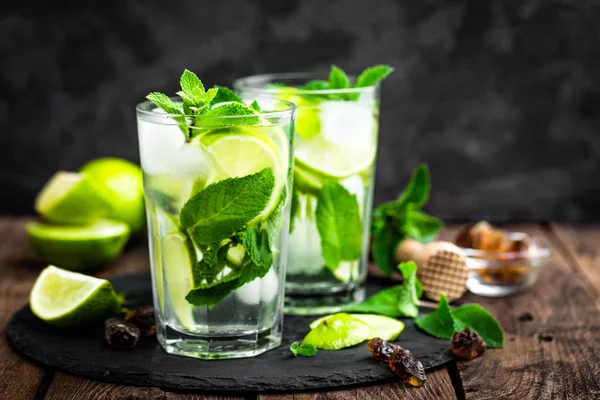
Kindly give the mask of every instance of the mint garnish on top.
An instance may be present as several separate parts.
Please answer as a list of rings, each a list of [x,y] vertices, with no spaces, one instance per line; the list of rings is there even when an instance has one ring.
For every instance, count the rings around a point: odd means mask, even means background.
[[[250,107],[242,103],[240,98],[231,90],[225,87],[217,86],[206,90],[203,84],[196,74],[186,69],[180,79],[181,90],[176,93],[181,98],[182,102],[175,102],[163,93],[153,92],[148,95],[147,99],[166,112],[177,122],[187,141],[191,140],[197,134],[197,130],[191,129],[192,126],[207,128],[229,125],[253,125],[259,123],[259,118],[254,114],[261,109],[255,103]],[[216,119],[209,117],[239,116],[248,115],[247,118]]]

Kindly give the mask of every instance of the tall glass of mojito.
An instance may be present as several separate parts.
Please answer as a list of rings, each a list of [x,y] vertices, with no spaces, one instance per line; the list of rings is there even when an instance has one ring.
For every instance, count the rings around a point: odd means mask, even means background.
[[[270,74],[244,78],[234,82],[234,88],[244,100],[266,95],[294,102],[297,106],[294,177],[286,285],[286,312],[294,314],[316,314],[336,312],[364,299],[376,154],[377,149],[380,81],[393,71],[389,66],[376,66],[367,69],[355,79],[349,77],[339,68],[333,66],[328,76],[303,73]]]
[[[292,146],[295,106],[277,98],[257,98],[246,104],[228,88],[216,87],[206,90],[196,75],[186,70],[182,76],[180,98],[172,98],[160,93],[151,93],[136,109],[147,213],[154,300],[157,318],[157,339],[167,353],[209,359],[254,356],[277,346],[281,343],[286,253],[292,190]]]

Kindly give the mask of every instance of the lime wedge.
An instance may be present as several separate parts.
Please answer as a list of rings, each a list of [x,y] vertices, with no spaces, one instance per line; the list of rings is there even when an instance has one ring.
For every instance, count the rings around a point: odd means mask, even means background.
[[[343,313],[339,313],[324,319],[304,337],[303,343],[309,343],[320,349],[329,350],[337,350],[358,344],[368,339],[371,333],[369,326],[362,321],[348,314]]]
[[[81,327],[100,321],[118,311],[120,304],[119,296],[115,293],[111,284],[106,280],[64,270],[51,265],[41,272],[34,285],[30,295],[30,304],[32,312],[38,317],[49,324],[59,327]]]
[[[328,140],[322,135],[318,135],[308,139],[298,136],[295,143],[295,156],[297,165],[325,178],[342,179],[361,172],[369,168],[374,162],[376,151],[375,140],[371,146],[358,146],[349,141],[345,143],[335,143]]]
[[[51,178],[38,195],[35,201],[35,209],[43,218],[54,223],[75,224],[86,224],[109,214],[110,208],[101,195],[82,174],[71,172],[59,171]]]
[[[282,129],[277,127],[231,127],[212,131],[200,137],[200,141],[213,156],[213,172],[208,183],[213,183],[227,178],[248,176],[267,168],[272,168],[275,178],[275,186],[270,199],[262,213],[255,220],[263,220],[271,214],[280,200],[280,193],[287,180],[288,156],[289,151],[286,137]]]
[[[384,316],[373,314],[347,314],[354,318],[360,320],[369,326],[370,330],[370,335],[368,339],[375,337],[379,337],[385,340],[391,341],[395,340],[404,328],[404,323],[396,319]],[[339,314],[335,314],[331,315],[325,316],[311,322],[310,327],[312,329],[316,328],[321,322]]]
[[[48,263],[70,270],[82,272],[94,271],[112,262],[121,254],[130,234],[130,230],[127,224],[117,221],[103,219],[84,226],[58,225],[51,225],[39,222],[31,222],[25,227],[30,240],[42,259]]]
[[[303,168],[299,165],[295,165],[294,170],[294,188],[299,191],[303,193],[310,194],[317,196],[320,192],[322,188],[324,183],[324,179],[322,175],[315,174],[310,170]]]
[[[193,306],[184,298],[194,287],[192,255],[190,253],[190,245],[186,236],[180,233],[171,233],[164,237],[162,241],[162,255],[164,279],[172,308],[180,324],[189,331],[195,331],[195,324],[193,316]]]

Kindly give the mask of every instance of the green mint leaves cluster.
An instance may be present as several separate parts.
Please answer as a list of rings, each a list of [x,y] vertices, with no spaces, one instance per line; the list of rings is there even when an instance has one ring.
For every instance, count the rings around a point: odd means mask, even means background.
[[[452,310],[450,308],[445,295],[441,295],[437,310],[415,320],[415,324],[421,329],[433,336],[443,339],[452,339],[453,333],[461,331],[469,327],[476,331],[483,339],[488,347],[504,347],[504,332],[498,321],[486,310],[481,306],[477,304],[468,304],[460,306]]]
[[[414,262],[411,261],[400,264],[398,267],[404,278],[404,283],[382,290],[359,304],[351,308],[350,311],[356,312],[377,314],[395,318],[403,317],[416,318],[418,314],[418,303],[423,294],[423,290],[421,284],[416,276],[417,265]]]
[[[176,93],[183,100],[177,103],[163,93],[153,92],[148,95],[147,99],[166,112],[177,122],[187,141],[189,141],[199,133],[199,129],[192,129],[193,127],[206,128],[235,125],[254,125],[259,123],[259,118],[255,114],[261,110],[255,101],[249,107],[242,103],[240,97],[227,87],[217,86],[206,90],[203,84],[196,74],[186,69],[180,79],[181,90]],[[213,118],[216,117],[227,117],[229,116],[248,116],[244,118]]]
[[[257,173],[239,178],[229,178],[210,185],[194,195],[184,204],[180,216],[180,228],[191,240],[190,247],[192,252],[199,248],[203,256],[193,267],[194,289],[185,297],[192,305],[214,305],[223,299],[230,293],[245,284],[255,279],[264,277],[273,263],[274,241],[277,231],[280,211],[277,207],[265,221],[255,221],[268,203],[275,184],[275,179],[272,169],[266,168]]]
[[[430,174],[426,164],[421,164],[414,171],[409,182],[396,201],[382,204],[375,209],[372,221],[373,255],[375,262],[386,275],[390,275],[394,270],[397,247],[402,240],[408,237],[421,242],[432,241],[444,224],[440,220],[419,210],[428,202],[430,187]]]
[[[290,347],[290,351],[293,353],[294,357],[296,356],[311,357],[317,354],[318,350],[317,349],[313,344],[307,343],[300,344],[297,342],[293,342]]]
[[[343,89],[357,88],[374,86],[391,74],[394,70],[391,66],[385,65],[378,65],[367,68],[359,75],[355,83],[353,84],[347,74],[339,67],[333,65],[331,68],[328,81],[322,80],[314,80],[307,83],[300,88],[303,90],[320,90]],[[344,94],[329,94],[323,96],[333,100],[356,100],[358,96],[354,93],[346,93]]]

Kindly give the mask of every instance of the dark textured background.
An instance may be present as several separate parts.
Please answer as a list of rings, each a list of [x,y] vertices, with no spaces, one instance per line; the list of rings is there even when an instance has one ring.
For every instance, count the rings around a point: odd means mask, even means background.
[[[600,22],[599,1],[516,0],[512,1],[461,0],[388,0],[350,1],[297,0],[243,1],[146,1],[107,1],[66,6],[63,2],[3,2],[0,19],[0,213],[30,213],[34,194],[56,169],[76,169],[89,158],[112,155],[138,161],[134,107],[151,89],[174,93],[179,75],[185,67],[197,72],[206,83],[230,84],[236,77],[253,73],[327,69],[332,62],[353,73],[373,63],[391,63],[397,70],[385,83],[382,106],[376,203],[393,198],[417,162],[429,162],[434,182],[429,211],[448,219],[545,220],[600,221]]]

